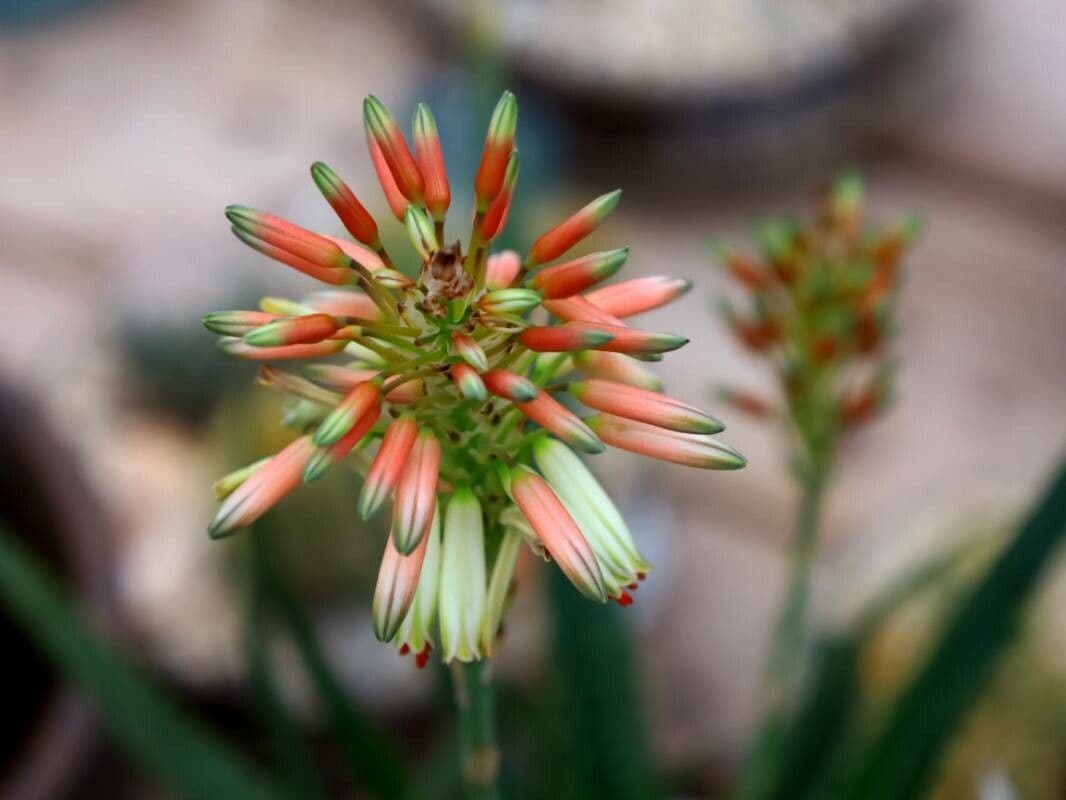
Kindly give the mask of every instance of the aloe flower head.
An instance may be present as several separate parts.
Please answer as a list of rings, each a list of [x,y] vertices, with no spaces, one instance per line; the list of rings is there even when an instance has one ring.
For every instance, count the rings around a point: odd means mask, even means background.
[[[213,537],[225,536],[253,522],[292,490],[344,462],[362,473],[362,487],[353,509],[364,519],[383,514],[390,522],[373,602],[376,635],[424,663],[434,649],[446,660],[472,661],[492,654],[512,589],[516,561],[524,546],[557,565],[580,592],[595,601],[633,602],[632,592],[651,569],[618,511],[578,454],[596,455],[609,446],[707,470],[743,467],[743,457],[715,436],[724,426],[701,410],[660,393],[661,383],[643,365],[687,343],[682,336],[634,327],[629,318],[673,301],[689,288],[687,280],[649,277],[606,284],[627,262],[627,248],[574,253],[618,204],[619,192],[603,194],[536,239],[526,255],[492,248],[507,220],[519,171],[516,99],[506,92],[493,112],[474,184],[475,212],[466,241],[447,235],[451,190],[434,115],[421,103],[414,112],[412,147],[383,103],[371,96],[364,104],[364,124],[370,155],[390,209],[405,231],[415,257],[414,268],[402,269],[383,245],[377,223],[347,183],[321,161],[311,167],[312,178],[351,238],[316,233],[262,211],[235,205],[225,211],[234,234],[253,249],[326,285],[297,300],[264,297],[258,310],[219,311],[203,319],[227,354],[264,363],[259,382],[288,396],[284,422],[296,436],[282,451],[223,477],[216,487],[223,501],[209,529]]]

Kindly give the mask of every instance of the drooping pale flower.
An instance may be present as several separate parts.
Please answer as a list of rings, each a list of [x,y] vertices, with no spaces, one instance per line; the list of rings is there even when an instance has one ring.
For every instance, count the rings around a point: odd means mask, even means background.
[[[367,142],[388,205],[408,236],[421,264],[416,275],[404,275],[383,246],[377,224],[349,186],[329,166],[317,161],[311,169],[313,180],[353,240],[313,232],[263,212],[232,205],[226,213],[236,236],[258,251],[327,285],[301,299],[263,298],[259,310],[216,312],[203,319],[226,353],[239,358],[287,364],[262,368],[259,382],[290,397],[283,421],[300,435],[278,454],[235,471],[215,484],[222,503],[208,531],[218,538],[249,524],[298,486],[345,460],[365,475],[356,510],[367,519],[391,502],[391,522],[373,602],[374,631],[422,664],[439,642],[443,659],[473,660],[491,655],[505,615],[522,542],[558,565],[579,591],[594,600],[631,604],[633,590],[650,569],[618,511],[575,451],[596,455],[610,445],[678,463],[713,469],[739,469],[744,457],[714,437],[723,424],[686,403],[661,395],[661,382],[636,360],[656,360],[688,341],[681,336],[632,327],[627,318],[668,303],[688,291],[688,280],[657,276],[604,285],[626,263],[628,248],[571,254],[618,205],[619,191],[604,194],[537,238],[525,258],[513,251],[489,252],[506,222],[518,175],[516,100],[506,92],[493,113],[474,185],[476,208],[467,243],[445,237],[451,195],[436,122],[424,104],[415,110],[411,148],[387,108],[373,96],[363,105]],[[290,366],[306,360],[299,375]]]

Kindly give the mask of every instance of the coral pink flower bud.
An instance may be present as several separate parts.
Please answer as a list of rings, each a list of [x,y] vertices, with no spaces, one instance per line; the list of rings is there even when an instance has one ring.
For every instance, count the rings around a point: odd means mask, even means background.
[[[482,376],[489,391],[498,396],[512,401],[524,415],[572,446],[585,452],[598,453],[603,451],[603,445],[582,420],[528,380],[501,369],[494,369]]]
[[[614,250],[594,253],[541,270],[530,281],[530,285],[541,290],[546,299],[559,299],[572,296],[613,275],[624,265],[628,257],[629,248],[620,248]]]
[[[624,318],[649,311],[667,304],[685,294],[692,287],[692,282],[686,279],[664,276],[651,276],[626,281],[594,290],[586,295],[587,300],[606,312],[620,318]]]
[[[538,352],[567,352],[591,349],[601,349],[614,339],[614,335],[608,331],[579,324],[570,324],[563,326],[529,327],[518,335],[518,341],[531,350]]]
[[[431,432],[422,430],[417,437],[396,489],[393,512],[393,535],[397,549],[402,553],[411,553],[423,539],[431,522],[436,502],[436,490],[441,458],[441,445]]]
[[[348,231],[356,239],[372,248],[380,247],[378,228],[373,218],[348,186],[332,169],[322,162],[315,162],[311,168],[312,179]]]
[[[218,510],[208,529],[212,538],[220,538],[252,523],[300,484],[302,470],[316,449],[308,436],[302,436],[288,445],[255,471],[228,496]]]
[[[396,219],[403,222],[406,210],[410,203],[397,186],[381,148],[374,139],[368,137],[368,145],[373,165],[391,211]]]
[[[595,230],[617,205],[621,195],[621,190],[616,190],[597,198],[554,228],[541,235],[534,243],[526,262],[527,266],[546,263],[554,260],[562,255]]]
[[[746,465],[746,460],[732,448],[708,435],[684,433],[663,429],[652,425],[607,414],[587,418],[587,423],[606,444],[643,455],[688,466],[709,469],[738,469]]]
[[[681,432],[711,434],[723,431],[725,426],[716,419],[695,408],[670,397],[654,392],[607,380],[594,379],[570,384],[569,391],[583,403],[591,408],[618,416]]]
[[[406,555],[395,546],[394,537],[391,533],[387,540],[375,589],[372,612],[375,634],[380,641],[389,642],[397,633],[415,598],[430,537],[424,536],[414,549]]]
[[[364,100],[364,123],[369,141],[373,141],[380,150],[397,189],[410,203],[420,203],[423,198],[424,185],[422,176],[415,158],[411,153],[399,127],[384,105],[375,96],[371,95]]]
[[[543,305],[549,312],[563,320],[571,322],[584,322],[604,325],[625,326],[624,322],[620,319],[598,307],[581,295],[575,295],[568,298],[551,300],[544,300]]]
[[[515,251],[507,250],[489,256],[487,263],[486,287],[491,290],[507,288],[511,286],[518,274],[521,268],[520,256]]]
[[[336,245],[354,262],[363,267],[368,271],[374,273],[384,270],[387,267],[378,253],[359,243],[348,239],[323,233],[323,237]]]
[[[332,444],[342,438],[373,405],[380,402],[381,386],[379,378],[357,385],[348,393],[337,407],[332,410],[319,426],[314,435],[314,443],[321,446]]]
[[[505,173],[503,185],[499,193],[491,203],[482,222],[481,233],[482,239],[486,242],[491,242],[505,228],[514,194],[519,172],[519,158],[518,149],[513,149]]]
[[[450,204],[450,190],[439,135],[434,117],[427,104],[419,103],[416,107],[413,124],[413,136],[417,163],[424,181],[424,191],[426,207],[436,222],[443,221]]]
[[[477,202],[477,210],[483,214],[487,211],[492,200],[496,198],[503,186],[514,143],[517,124],[517,103],[512,93],[505,91],[496,105],[491,118],[478,170],[475,179],[475,190]]]
[[[362,292],[357,290],[332,289],[313,293],[303,300],[304,304],[316,311],[338,317],[347,317],[370,321],[379,319],[380,311],[371,298]]]
[[[247,344],[260,347],[274,347],[287,345],[315,343],[330,338],[341,326],[335,318],[327,314],[317,313],[302,316],[281,318],[270,322],[245,334],[243,338]]]
[[[544,479],[527,467],[521,466],[510,471],[510,494],[545,548],[574,586],[588,598],[602,602],[606,601],[606,591],[602,574],[596,557],[574,520]]]
[[[584,351],[573,355],[573,362],[576,368],[586,376],[610,380],[650,391],[656,392],[662,390],[662,381],[655,375],[642,367],[631,358],[621,354],[598,351]]]
[[[365,478],[357,508],[360,517],[365,520],[372,516],[376,511],[393,492],[404,469],[418,433],[417,425],[412,417],[404,415],[394,420],[387,428],[378,451]]]
[[[342,340],[329,339],[309,344],[298,344],[274,347],[262,347],[249,345],[241,339],[223,338],[219,340],[219,347],[227,354],[244,359],[261,361],[306,359],[334,355],[342,351],[347,344]]]

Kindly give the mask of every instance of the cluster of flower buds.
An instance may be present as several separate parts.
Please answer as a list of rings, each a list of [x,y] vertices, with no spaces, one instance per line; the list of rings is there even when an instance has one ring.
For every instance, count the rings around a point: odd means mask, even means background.
[[[269,214],[242,207],[226,209],[234,234],[257,251],[329,285],[298,301],[263,297],[259,310],[214,312],[203,320],[231,356],[269,362],[316,360],[297,372],[264,365],[259,382],[290,397],[283,421],[300,435],[279,453],[229,474],[215,486],[223,502],[209,528],[212,537],[222,537],[252,522],[299,485],[344,460],[365,474],[357,512],[368,519],[391,500],[391,523],[373,603],[375,633],[424,663],[438,641],[443,658],[467,661],[491,655],[501,625],[522,543],[559,566],[580,592],[597,601],[633,602],[631,593],[649,569],[617,509],[575,452],[592,454],[611,446],[685,465],[714,469],[743,467],[744,457],[713,436],[724,427],[698,409],[660,394],[659,381],[641,365],[685,344],[682,337],[632,327],[626,319],[670,302],[689,289],[688,281],[654,276],[598,287],[621,268],[629,252],[623,248],[562,259],[597,227],[618,203],[619,191],[602,195],[538,238],[524,259],[514,251],[489,252],[507,219],[518,173],[515,98],[506,92],[493,112],[474,186],[476,203],[468,245],[445,242],[444,230],[451,195],[436,124],[425,104],[414,112],[413,152],[392,116],[374,96],[364,102],[364,121],[370,153],[389,206],[404,227],[419,258],[418,275],[404,274],[383,247],[377,225],[347,184],[322,162],[310,169],[316,184],[354,240],[315,233]]]
[[[874,416],[889,403],[894,366],[886,343],[893,336],[902,254],[918,233],[918,218],[910,217],[894,227],[878,231],[863,228],[863,188],[857,175],[847,174],[836,180],[821,198],[814,219],[804,226],[791,220],[770,220],[759,228],[760,260],[715,243],[715,255],[749,298],[744,312],[725,299],[722,304],[722,316],[743,346],[772,362],[782,388],[783,406],[746,389],[722,388],[721,399],[736,409],[758,418],[778,417],[790,423],[805,447],[807,459],[829,456],[837,434]]]

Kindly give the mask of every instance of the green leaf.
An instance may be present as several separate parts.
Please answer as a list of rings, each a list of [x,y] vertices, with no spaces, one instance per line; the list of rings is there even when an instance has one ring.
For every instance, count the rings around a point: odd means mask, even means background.
[[[331,669],[307,615],[277,570],[273,559],[266,559],[265,565],[272,598],[284,623],[287,627],[318,697],[328,714],[332,728],[341,746],[352,776],[377,797],[393,800],[412,796],[406,768],[397,748],[387,733],[349,701],[345,691]]]
[[[324,797],[321,786],[316,775],[315,760],[304,739],[298,723],[293,719],[278,688],[270,646],[271,622],[271,590],[269,561],[273,556],[270,528],[261,519],[245,539],[248,550],[247,589],[248,593],[245,626],[245,647],[248,676],[254,706],[269,744],[272,762],[278,765],[279,779],[284,780],[288,791],[295,797],[318,800]]]
[[[1018,629],[1022,610],[1033,592],[1054,551],[1066,532],[1066,465],[1063,465],[1039,505],[982,581],[959,608],[924,665],[892,709],[880,734],[852,760],[839,797],[872,800],[919,796],[924,789],[953,733],[977,698],[998,659]]]
[[[579,594],[558,569],[551,569],[549,582],[554,634],[551,671],[557,680],[555,696],[548,701],[553,711],[548,740],[541,745],[553,768],[542,777],[551,781],[542,796],[645,800],[661,796],[653,774],[630,637],[620,608],[592,603]]]
[[[272,781],[260,774],[225,743],[201,727],[130,664],[128,660],[89,629],[52,578],[4,526],[0,525],[0,601],[14,619],[23,625],[41,648],[99,707],[104,723],[133,759],[181,797],[197,800],[270,800],[287,797]]]

